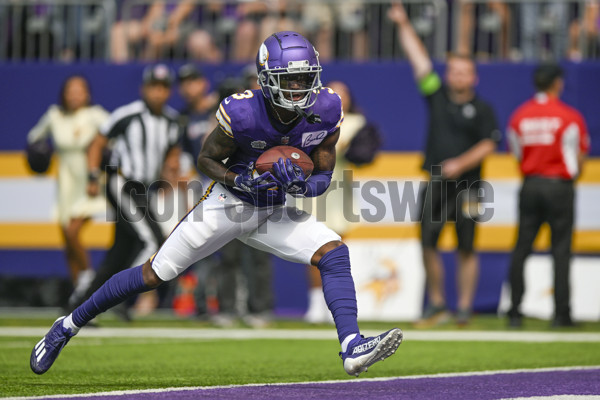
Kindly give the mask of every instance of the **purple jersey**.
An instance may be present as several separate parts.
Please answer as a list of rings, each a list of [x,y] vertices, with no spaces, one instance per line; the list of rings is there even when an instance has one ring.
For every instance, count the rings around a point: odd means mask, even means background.
[[[303,117],[288,133],[282,133],[274,127],[269,118],[264,98],[260,89],[232,95],[222,101],[217,112],[216,117],[223,132],[232,138],[238,147],[235,153],[228,159],[226,166],[235,173],[242,173],[250,162],[255,162],[260,155],[269,148],[281,145],[286,145],[295,147],[310,155],[313,149],[339,128],[343,120],[343,114],[340,97],[332,90],[328,88],[322,88],[319,93],[316,102],[309,110],[321,117],[321,123],[310,124]],[[266,197],[253,198],[252,194],[235,190],[234,193],[241,199],[257,206],[266,206]],[[283,194],[275,203],[283,203],[285,198]]]

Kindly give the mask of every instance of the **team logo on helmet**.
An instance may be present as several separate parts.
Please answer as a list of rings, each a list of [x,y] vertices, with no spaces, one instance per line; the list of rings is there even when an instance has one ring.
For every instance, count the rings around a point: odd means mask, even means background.
[[[269,53],[267,48],[265,44],[261,44],[259,51],[259,63],[262,67],[263,66],[267,65],[267,62],[269,57]]]

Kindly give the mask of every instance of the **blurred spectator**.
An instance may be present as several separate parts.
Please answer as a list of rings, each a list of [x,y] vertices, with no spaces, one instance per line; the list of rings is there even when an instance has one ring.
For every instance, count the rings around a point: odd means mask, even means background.
[[[64,82],[60,93],[58,105],[52,105],[29,133],[27,139],[30,144],[51,137],[59,159],[57,200],[58,218],[65,243],[65,251],[71,279],[75,288],[74,295],[81,295],[87,288],[94,277],[94,271],[91,267],[88,255],[80,240],[81,229],[89,220],[92,215],[106,210],[106,200],[102,197],[91,198],[86,194],[87,180],[87,149],[101,126],[108,118],[108,114],[100,105],[92,105],[91,95],[88,81],[83,76],[73,75]]]
[[[136,58],[136,55],[141,52],[142,47],[146,40],[154,24],[160,20],[164,3],[157,1],[148,6],[124,8],[125,1],[120,1],[117,6],[117,10],[119,14],[117,20],[111,28],[111,61],[118,63],[124,63]]]
[[[331,61],[339,54],[348,54],[352,58],[358,60],[365,60],[367,56],[366,47],[366,34],[365,29],[366,19],[364,6],[361,1],[353,0],[335,4],[328,4],[313,0],[306,0],[302,8],[301,29],[319,50],[319,56],[322,61]],[[347,46],[347,49],[340,49],[342,43]],[[338,42],[338,49],[335,48]]]
[[[228,37],[235,31],[235,7],[231,5],[226,4],[216,1],[210,1],[205,4],[197,6],[198,12],[190,33],[185,41],[185,46],[188,58],[192,60],[213,63],[217,63],[223,61],[224,53],[221,49],[226,49]],[[215,42],[216,37],[220,38],[219,43]]]
[[[243,69],[242,76],[246,87],[251,90],[257,90],[261,89],[261,88],[258,82],[257,72],[256,65],[253,63],[248,65]]]
[[[140,58],[151,61],[164,58],[173,58],[178,55],[182,57],[185,47],[189,50],[193,58],[213,62],[220,61],[221,57],[209,34],[201,29],[196,28],[193,16],[200,12],[200,8],[196,6],[193,0],[185,0],[175,3],[166,3],[162,1],[155,1],[150,6],[142,7],[132,7],[121,10],[121,19],[115,23],[112,29],[112,39],[111,48],[113,62],[125,62],[133,58]]]
[[[554,1],[526,2],[520,4],[520,19],[522,58],[529,61],[534,60],[552,59],[557,60],[562,58],[566,55],[568,43],[568,31],[569,27],[568,12],[569,4],[561,0],[552,0]],[[550,43],[550,49],[546,45],[547,38]]]
[[[180,115],[184,133],[182,139],[182,148],[191,158],[190,162],[195,167],[197,157],[203,142],[207,134],[211,132],[215,125],[213,111],[217,104],[217,94],[209,91],[211,85],[201,70],[191,63],[183,66],[178,70],[179,92],[185,102],[185,107],[181,111]]]
[[[588,0],[585,5],[583,19],[583,26],[579,20],[573,20],[570,26],[569,33],[570,40],[568,57],[573,61],[579,61],[583,59],[584,54],[582,54],[580,46],[580,40],[583,36],[585,46],[584,51],[589,57],[597,57],[599,53],[600,38],[599,34],[600,20],[600,2],[597,0]]]
[[[256,53],[255,49],[259,47],[263,40],[274,32],[295,30],[296,22],[299,17],[298,2],[293,2],[289,3],[285,0],[271,0],[267,2],[259,1],[248,1],[242,2],[238,5],[237,10],[239,21],[235,35],[232,61],[245,62],[253,61],[256,57]]]
[[[182,0],[174,4],[170,3],[159,2],[152,6],[158,7],[160,13],[150,26],[145,49],[143,59],[152,61],[168,57],[172,52],[174,48],[190,30],[192,26],[188,19],[196,7],[192,0]]]
[[[113,141],[111,157],[107,180],[107,196],[116,211],[114,243],[107,253],[92,284],[86,294],[72,303],[73,309],[85,300],[114,274],[127,268],[139,265],[150,258],[158,249],[164,239],[157,217],[148,206],[149,188],[159,180],[161,174],[177,174],[179,170],[179,129],[177,112],[165,105],[171,93],[172,75],[168,67],[162,64],[148,66],[144,69],[141,93],[142,98],[116,109],[95,137],[89,148],[88,169],[89,173],[87,191],[90,196],[96,196],[99,192],[98,179],[100,175],[100,163],[102,151],[107,147],[109,140]],[[129,315],[122,315],[128,319]]]
[[[326,86],[341,96],[344,121],[340,129],[340,135],[336,147],[336,162],[332,177],[332,184],[324,194],[322,198],[307,199],[312,205],[310,210],[306,209],[306,205],[302,208],[314,215],[342,237],[342,241],[352,227],[352,223],[345,218],[346,212],[345,207],[353,207],[354,202],[352,189],[348,180],[352,177],[351,173],[354,166],[347,158],[347,153],[356,137],[366,130],[377,130],[372,124],[368,123],[366,118],[356,106],[349,88],[343,81],[333,81]],[[309,281],[308,308],[304,318],[308,323],[321,323],[328,322],[333,323],[333,319],[324,298],[320,273],[318,269],[308,265]],[[377,131],[376,138],[381,135]]]
[[[484,6],[486,10],[479,18],[478,36],[483,35],[487,32],[499,35],[498,41],[497,56],[506,59],[509,54],[509,33],[511,16],[509,5],[502,1],[489,1]],[[494,57],[494,49],[490,48],[486,45],[489,41],[486,36],[482,42],[474,43],[473,36],[475,29],[475,25],[474,21],[476,4],[468,1],[458,0],[458,6],[460,7],[459,34],[457,49],[457,53],[468,55],[472,54],[475,48],[478,56]]]
[[[432,62],[410,23],[402,5],[396,2],[390,9],[388,17],[398,25],[399,41],[411,64],[421,94],[425,97],[429,110],[429,124],[423,169],[431,175],[425,193],[421,194],[422,217],[421,222],[421,238],[429,301],[422,320],[418,325],[425,327],[444,322],[448,319],[447,306],[444,291],[444,268],[437,246],[440,233],[446,221],[454,221],[458,240],[458,259],[457,278],[458,294],[457,323],[468,324],[477,283],[479,268],[478,257],[473,247],[475,224],[478,212],[477,193],[481,179],[480,171],[483,160],[494,151],[501,135],[492,108],[476,95],[474,88],[477,82],[476,66],[473,60],[465,56],[451,55],[447,62],[444,85],[433,67]]]
[[[552,326],[574,326],[570,311],[570,285],[569,276],[574,213],[574,181],[580,174],[584,158],[589,149],[589,137],[585,121],[580,113],[558,100],[564,89],[563,71],[557,64],[540,65],[535,71],[533,79],[537,93],[535,97],[522,105],[513,113],[508,126],[508,134],[511,150],[519,161],[524,180],[519,197],[519,229],[517,242],[512,257],[509,274],[512,306],[509,312],[509,326],[522,327],[522,319],[519,309],[524,291],[524,262],[532,250],[532,245],[541,225],[546,222],[551,226],[551,251],[554,263],[554,290],[555,312]]]

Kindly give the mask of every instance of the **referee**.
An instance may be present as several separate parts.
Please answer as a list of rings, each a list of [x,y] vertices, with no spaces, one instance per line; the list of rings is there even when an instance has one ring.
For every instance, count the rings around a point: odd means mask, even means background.
[[[552,325],[556,327],[573,326],[570,310],[570,300],[569,277],[574,210],[574,181],[580,174],[584,156],[589,151],[589,136],[584,119],[579,112],[558,100],[564,88],[563,70],[556,64],[546,64],[538,67],[534,73],[534,85],[538,92],[535,97],[522,105],[512,115],[508,128],[509,143],[512,151],[519,161],[524,180],[519,197],[519,227],[517,243],[512,255],[509,275],[512,305],[508,315],[510,327],[522,327],[522,318],[519,309],[524,291],[524,262],[532,250],[532,245],[541,225],[547,221],[551,230],[551,251],[554,263],[554,291],[555,313]]]
[[[164,239],[156,219],[148,205],[148,190],[153,183],[160,179],[161,173],[167,169],[179,171],[179,128],[177,112],[165,104],[170,96],[173,77],[167,66],[159,64],[146,67],[143,73],[142,98],[116,109],[94,139],[88,151],[88,194],[93,197],[99,193],[100,164],[103,152],[110,140],[112,152],[109,164],[106,190],[108,199],[116,211],[114,243],[107,253],[98,271],[95,279],[84,296],[70,306],[75,307],[86,299],[114,274],[124,269],[141,264],[150,258],[158,249]]]
[[[446,222],[454,221],[458,242],[458,262],[457,275],[458,299],[456,319],[459,325],[469,323],[475,291],[477,286],[479,267],[478,258],[473,247],[475,224],[478,212],[477,202],[477,191],[479,187],[481,164],[485,157],[494,151],[501,136],[492,107],[476,95],[474,88],[477,82],[477,76],[474,60],[454,53],[448,57],[444,84],[433,69],[432,62],[410,23],[402,4],[394,3],[390,9],[388,17],[397,24],[400,44],[412,66],[419,90],[426,100],[429,110],[429,124],[423,169],[431,175],[426,192],[421,194],[421,240],[427,284],[428,306],[417,326],[425,327],[446,322],[449,316],[444,291],[444,267],[437,246],[440,233]]]

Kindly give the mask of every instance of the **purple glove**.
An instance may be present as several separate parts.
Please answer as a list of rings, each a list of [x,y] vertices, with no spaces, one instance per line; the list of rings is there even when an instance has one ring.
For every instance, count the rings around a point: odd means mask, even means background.
[[[292,194],[304,194],[306,191],[306,182],[304,173],[301,167],[293,164],[289,158],[284,161],[284,158],[279,158],[278,162],[273,163],[273,173],[276,179],[278,180],[285,192]]]
[[[234,180],[235,185],[234,189],[251,193],[255,193],[267,190],[278,186],[270,172],[266,172],[255,178],[253,177],[254,171],[254,164],[252,161],[248,166],[245,171],[236,176]]]

